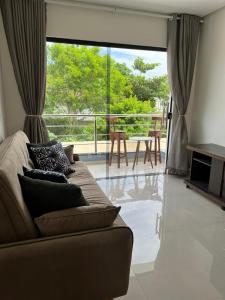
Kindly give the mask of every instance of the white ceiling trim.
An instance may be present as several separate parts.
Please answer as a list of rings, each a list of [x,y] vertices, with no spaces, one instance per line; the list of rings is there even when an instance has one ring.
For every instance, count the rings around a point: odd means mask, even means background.
[[[122,7],[118,7],[108,6],[96,4],[92,4],[84,2],[76,1],[70,2],[72,1],[65,1],[45,0],[46,3],[53,4],[71,6],[83,8],[98,10],[107,11],[117,14],[118,13],[134,14],[139,15],[156,17],[168,19],[172,19],[171,15],[157,13],[149,11],[136,10]]]
[[[108,6],[97,4],[92,4],[84,2],[76,1],[70,2],[72,1],[67,1],[45,0],[46,3],[53,4],[71,6],[89,9],[99,10],[111,12],[115,14],[128,14],[145,16],[152,17],[168,19],[174,18],[170,15],[166,14],[162,14],[146,10],[145,11],[126,8],[124,7],[118,7]],[[203,19],[199,22],[203,23]]]

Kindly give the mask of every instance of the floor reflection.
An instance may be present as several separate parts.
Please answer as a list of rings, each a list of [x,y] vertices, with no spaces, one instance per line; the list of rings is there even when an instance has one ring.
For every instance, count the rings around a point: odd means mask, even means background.
[[[107,178],[119,176],[125,176],[123,177],[130,176],[150,174],[153,175],[157,173],[164,173],[165,169],[165,165],[164,162],[156,164],[158,165],[156,166],[154,165],[152,170],[150,163],[143,164],[145,163],[141,162],[133,169],[132,167],[133,163],[133,160],[129,160],[129,165],[127,166],[123,163],[119,169],[117,166],[117,164],[113,163],[109,168],[109,165],[105,163],[107,162],[86,162],[87,165],[89,170],[95,178],[101,179],[102,178]]]
[[[98,183],[103,190],[114,204],[121,206],[121,215],[124,220],[131,228],[134,234],[134,244],[132,262],[133,270],[140,272],[145,272],[154,269],[154,262],[157,256],[160,247],[161,227],[161,221],[163,202],[163,175],[146,175],[144,176],[136,176],[112,179],[104,180],[99,180]]]

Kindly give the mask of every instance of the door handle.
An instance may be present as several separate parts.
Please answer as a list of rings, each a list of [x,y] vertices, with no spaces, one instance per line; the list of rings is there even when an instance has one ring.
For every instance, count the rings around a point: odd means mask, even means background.
[[[170,120],[172,119],[172,112],[169,112],[167,115],[167,119]]]

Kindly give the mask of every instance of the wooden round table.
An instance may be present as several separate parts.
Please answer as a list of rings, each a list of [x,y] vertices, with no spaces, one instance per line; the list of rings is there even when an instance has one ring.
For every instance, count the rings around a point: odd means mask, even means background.
[[[146,149],[144,159],[144,165],[146,162],[148,156],[148,162],[149,160],[153,169],[153,166],[151,158],[151,154],[153,138],[151,137],[132,137],[128,140],[136,141],[137,143],[136,151],[133,164],[133,168],[131,169],[134,169],[136,163],[137,166],[138,162],[138,157],[140,148],[140,144],[141,142],[145,142]]]

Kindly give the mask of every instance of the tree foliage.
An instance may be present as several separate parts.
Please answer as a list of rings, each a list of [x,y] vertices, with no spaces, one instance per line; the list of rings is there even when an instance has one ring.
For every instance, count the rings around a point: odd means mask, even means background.
[[[85,110],[94,108],[98,111],[104,106],[104,102],[106,90],[106,78],[105,74],[106,64],[106,57],[100,55],[98,47],[92,47],[58,44],[53,44],[48,46],[48,73],[47,80],[46,103],[46,111],[50,113],[54,112],[57,113],[80,113]]]
[[[146,73],[146,72],[154,69],[160,65],[159,63],[145,63],[143,59],[144,58],[137,57],[134,61],[134,62],[133,66],[134,70],[138,70],[139,72],[143,74]]]
[[[114,59],[103,52],[101,48],[85,46],[51,43],[47,45],[48,57],[45,113],[52,114],[79,114],[106,113],[110,108],[110,112],[115,114],[146,114],[155,111],[155,102],[167,103],[168,99],[169,91],[167,76],[160,76],[151,78],[145,75],[147,73],[160,65],[157,63],[145,63],[143,59],[138,57],[134,60],[133,68],[129,68],[125,63],[119,63]],[[86,140],[93,139],[92,130],[89,123],[83,128],[78,128],[78,121],[73,118],[59,118],[55,121],[49,119],[48,122],[54,125],[55,122],[64,126],[54,130],[55,135],[64,135],[65,132],[72,135],[77,134]],[[132,124],[137,123],[136,128],[128,129],[133,131],[138,129],[141,122],[138,118],[134,119],[132,117],[126,120],[127,124]],[[104,121],[100,121],[100,131],[105,132]],[[110,62],[110,72],[107,68],[107,62]],[[125,121],[120,119],[120,126]],[[137,69],[140,73],[139,75],[135,74]],[[109,106],[106,99],[111,101]],[[107,81],[110,77],[110,82]]]

